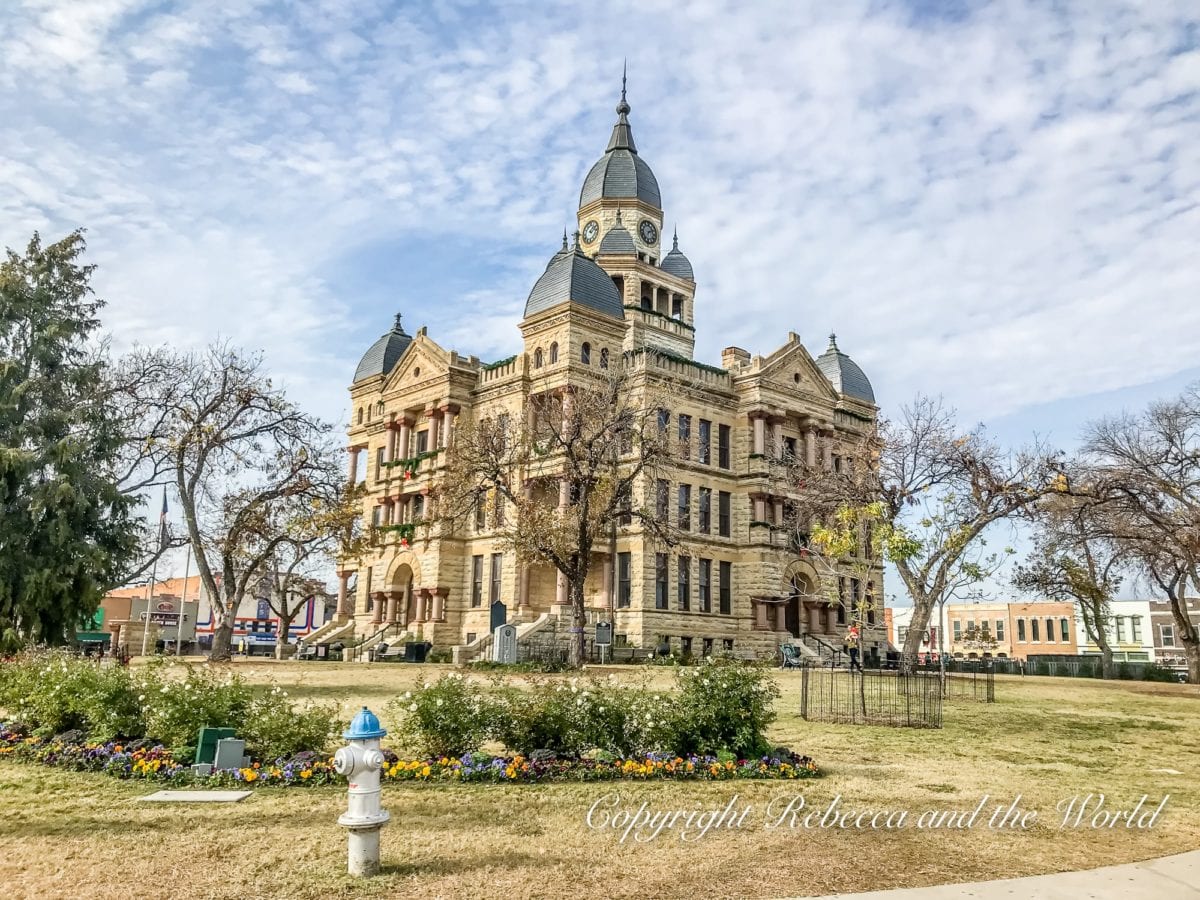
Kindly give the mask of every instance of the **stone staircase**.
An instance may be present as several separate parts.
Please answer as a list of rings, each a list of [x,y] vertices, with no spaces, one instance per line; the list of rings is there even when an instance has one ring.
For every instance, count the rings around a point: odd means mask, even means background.
[[[319,644],[328,644],[340,639],[345,639],[353,635],[355,623],[353,619],[348,619],[343,621],[331,620],[302,639],[306,646],[315,646]]]
[[[848,656],[842,650],[841,645],[835,645],[825,638],[804,633],[798,646],[803,648],[801,652],[808,651],[814,663],[826,667],[848,665]]]

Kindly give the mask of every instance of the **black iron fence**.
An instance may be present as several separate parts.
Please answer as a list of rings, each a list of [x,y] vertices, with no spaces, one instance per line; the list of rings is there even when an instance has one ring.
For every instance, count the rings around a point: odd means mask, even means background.
[[[805,720],[851,724],[869,724],[899,727],[942,728],[943,697],[940,676],[935,672],[919,671],[909,674],[881,669],[853,670],[829,667],[805,666],[801,674],[801,715]]]
[[[995,703],[995,676],[996,668],[991,659],[985,660],[947,661],[943,696],[948,699],[961,700],[971,700],[988,703]],[[919,672],[940,677],[939,667],[935,664],[920,667]]]

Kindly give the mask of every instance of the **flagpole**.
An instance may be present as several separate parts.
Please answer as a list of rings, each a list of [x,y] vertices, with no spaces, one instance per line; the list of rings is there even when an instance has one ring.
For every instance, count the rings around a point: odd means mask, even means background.
[[[156,578],[157,562],[166,546],[166,518],[168,510],[167,505],[166,488],[164,484],[162,498],[162,506],[160,515],[159,542],[156,555],[152,565],[152,572],[147,594],[147,598],[143,632],[143,637],[141,654],[144,658],[147,654],[149,627],[151,623],[151,614],[150,607],[152,599],[152,593]]]
[[[156,578],[157,556],[152,566],[152,573],[147,592],[146,608],[144,616],[143,639],[142,643],[141,656],[145,657],[147,654],[148,636],[150,623],[150,615],[151,595]]]
[[[177,632],[176,636],[177,646],[177,657],[182,657],[182,641],[183,623],[185,618],[186,604],[188,589],[188,579],[190,571],[191,549],[190,539],[187,546],[187,554],[185,558],[185,571],[179,617],[177,624]]]

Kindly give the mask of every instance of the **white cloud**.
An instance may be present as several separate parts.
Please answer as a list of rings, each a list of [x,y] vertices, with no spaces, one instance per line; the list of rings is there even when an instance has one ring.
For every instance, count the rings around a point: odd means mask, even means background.
[[[767,353],[793,328],[818,353],[831,329],[867,371],[884,403],[898,403],[918,390],[943,393],[970,417],[1007,414],[1028,404],[1136,384],[1191,366],[1200,354],[1199,270],[1193,260],[1200,223],[1200,63],[1187,3],[996,4],[960,20],[921,20],[902,4],[760,4],[639,2],[596,8],[510,7],[495,18],[444,3],[432,15],[385,4],[302,4],[104,1],[24,4],[0,30],[0,216],[5,244],[22,245],[29,230],[88,226],[118,338],[203,343],[219,333],[267,350],[269,359],[326,416],[340,416],[356,356],[389,324],[392,309],[371,309],[324,280],[353,249],[379,241],[509,246],[524,257],[539,242],[548,257],[572,215],[582,175],[607,142],[621,57],[629,56],[634,130],[698,276],[698,340],[708,360],[729,342]],[[449,347],[486,357],[512,352],[522,303],[542,262],[526,259],[488,274],[464,297],[449,297],[435,284],[397,284],[394,303]]]

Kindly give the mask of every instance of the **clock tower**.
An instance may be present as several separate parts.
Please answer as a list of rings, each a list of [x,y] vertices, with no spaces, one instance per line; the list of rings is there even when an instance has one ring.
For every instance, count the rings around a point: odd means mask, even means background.
[[[604,155],[590,168],[583,185],[577,214],[581,251],[595,260],[613,279],[622,298],[628,324],[624,350],[634,350],[649,346],[691,359],[694,351],[694,307],[695,285],[690,264],[679,250],[676,237],[671,251],[664,250],[662,202],[658,183],[649,165],[639,156],[628,117],[631,110],[626,98],[626,79],[623,73],[620,100],[616,108],[618,117]]]

